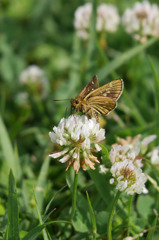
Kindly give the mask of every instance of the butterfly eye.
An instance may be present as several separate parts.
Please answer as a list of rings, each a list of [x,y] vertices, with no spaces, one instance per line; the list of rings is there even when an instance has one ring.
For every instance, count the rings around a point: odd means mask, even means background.
[[[77,100],[74,102],[77,104],[79,104],[79,101]]]

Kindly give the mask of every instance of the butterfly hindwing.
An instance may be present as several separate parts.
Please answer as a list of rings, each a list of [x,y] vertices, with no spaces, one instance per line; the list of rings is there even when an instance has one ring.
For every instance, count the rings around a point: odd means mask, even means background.
[[[106,115],[112,110],[116,107],[116,101],[111,98],[107,97],[99,96],[95,96],[97,97],[89,98],[88,101],[88,108],[92,108],[97,112],[100,114]]]

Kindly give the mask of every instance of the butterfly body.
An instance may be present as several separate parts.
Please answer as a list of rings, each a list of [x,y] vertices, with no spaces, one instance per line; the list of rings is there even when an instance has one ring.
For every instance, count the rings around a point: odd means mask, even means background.
[[[91,80],[81,92],[80,92],[76,98],[71,99],[71,111],[75,110],[77,113],[80,112],[92,118],[94,117],[98,120],[98,115],[101,114],[106,115],[116,107],[116,102],[117,100],[120,96],[122,92],[123,88],[123,83],[122,79],[118,79],[99,87],[97,76],[94,76]]]

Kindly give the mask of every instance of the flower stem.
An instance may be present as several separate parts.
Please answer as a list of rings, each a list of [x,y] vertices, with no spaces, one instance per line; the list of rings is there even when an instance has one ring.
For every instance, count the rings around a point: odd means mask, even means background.
[[[118,191],[113,201],[109,217],[108,221],[107,234],[107,238],[108,240],[112,240],[112,223],[113,217],[115,210],[116,205],[119,198],[121,192],[119,191]]]
[[[71,221],[74,216],[76,207],[76,200],[77,190],[78,178],[78,174],[75,173],[74,180],[73,192],[72,197],[72,207],[70,219]]]
[[[127,236],[129,236],[130,226],[130,220],[131,208],[132,200],[133,196],[131,195],[129,196],[128,209],[128,216],[127,229]]]

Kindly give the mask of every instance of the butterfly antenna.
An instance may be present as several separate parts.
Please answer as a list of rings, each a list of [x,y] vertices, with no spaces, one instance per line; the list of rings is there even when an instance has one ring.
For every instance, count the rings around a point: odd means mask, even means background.
[[[50,101],[56,102],[54,101],[63,101],[72,100],[70,99],[54,99]]]

